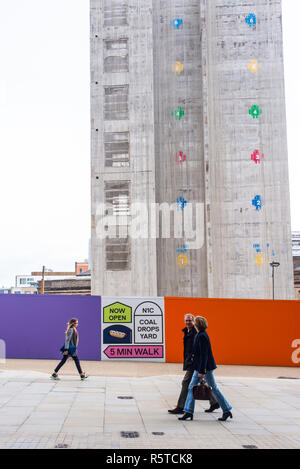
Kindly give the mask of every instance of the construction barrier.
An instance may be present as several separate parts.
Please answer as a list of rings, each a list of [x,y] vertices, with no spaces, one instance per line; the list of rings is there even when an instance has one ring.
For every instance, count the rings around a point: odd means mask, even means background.
[[[101,335],[101,325],[100,321],[101,307],[101,297],[84,296],[44,295],[0,295],[0,337],[6,344],[6,358],[29,359],[57,359],[61,356],[59,350],[64,342],[64,332],[70,319],[74,317],[79,319],[79,353],[81,358],[87,360],[99,360],[101,347],[100,341]]]
[[[182,333],[179,326],[184,326],[183,319],[184,314],[189,313],[205,317],[208,321],[208,327],[207,332],[211,340],[214,356],[217,363],[228,365],[298,366],[300,366],[300,301],[266,300],[175,298],[165,297],[166,345],[166,362],[177,362],[182,360],[182,353],[178,345],[182,340]]]
[[[178,363],[183,361],[183,341],[184,315],[188,313],[203,316],[208,320],[208,330],[216,363],[228,365],[295,366],[300,366],[300,301],[185,298],[162,297],[152,298],[130,297],[119,298],[115,297],[46,295],[0,295],[0,340],[7,358],[36,359],[58,359],[60,355],[59,350],[63,343],[66,324],[71,317],[79,318],[79,357],[84,360],[173,362]]]

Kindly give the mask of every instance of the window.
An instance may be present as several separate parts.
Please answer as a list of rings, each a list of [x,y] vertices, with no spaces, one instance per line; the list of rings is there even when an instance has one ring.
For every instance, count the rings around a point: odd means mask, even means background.
[[[106,270],[115,271],[119,271],[130,270],[129,260],[130,258],[130,244],[128,236],[127,238],[114,238],[106,240]]]
[[[105,162],[105,167],[129,167],[129,132],[120,132],[108,133],[104,133]]]
[[[129,181],[114,181],[105,183],[105,201],[108,206],[112,206],[112,211],[114,215],[125,218],[119,218],[116,233],[116,237],[106,238],[106,244],[105,248],[106,252],[106,270],[115,271],[122,271],[130,269],[130,242],[127,231],[129,222],[128,219],[130,212]]]
[[[20,284],[23,285],[25,285],[27,282],[26,278],[21,278],[20,280]]]
[[[128,101],[129,85],[122,85],[120,86],[112,86],[104,88],[105,92],[104,107],[104,120],[121,120],[129,118]]]
[[[130,215],[129,198],[129,181],[114,181],[112,182],[105,182],[105,203],[112,206],[114,215]]]
[[[104,0],[104,26],[115,26],[126,25],[128,24],[127,20],[128,10],[128,0]]]
[[[128,39],[118,39],[116,40],[108,40],[104,41],[105,46],[104,49],[104,72],[108,73],[127,72],[129,71],[128,48]]]

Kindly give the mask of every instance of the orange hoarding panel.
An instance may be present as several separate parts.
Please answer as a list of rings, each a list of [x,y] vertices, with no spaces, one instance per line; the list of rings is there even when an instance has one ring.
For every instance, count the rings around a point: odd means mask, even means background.
[[[188,313],[205,317],[208,321],[208,327],[207,332],[210,337],[214,356],[217,363],[231,365],[292,366],[300,366],[300,301],[266,300],[214,299],[196,298],[183,298],[165,297],[166,362],[183,362],[183,341],[184,315]]]

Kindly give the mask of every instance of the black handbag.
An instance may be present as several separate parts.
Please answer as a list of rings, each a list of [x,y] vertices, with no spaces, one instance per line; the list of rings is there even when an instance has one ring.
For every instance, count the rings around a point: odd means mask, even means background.
[[[207,384],[205,380],[203,380],[197,385],[193,386],[193,398],[196,400],[211,400],[212,396],[212,388]]]

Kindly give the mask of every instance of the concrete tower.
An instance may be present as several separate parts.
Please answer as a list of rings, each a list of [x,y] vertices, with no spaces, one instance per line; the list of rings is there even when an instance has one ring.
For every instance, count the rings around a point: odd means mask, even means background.
[[[240,298],[272,298],[271,261],[281,262],[275,273],[275,297],[283,299],[293,299],[293,282],[283,66],[281,8],[280,0],[91,0],[92,222],[92,293],[107,295],[159,295]],[[162,238],[150,235],[134,239],[127,235],[127,228],[136,222],[130,207],[137,202],[146,207],[139,219],[141,225],[159,223],[159,215],[151,209],[153,203],[173,205],[174,215],[185,215],[196,203],[204,209],[201,228],[197,224],[194,210],[190,217],[198,231],[203,231],[201,245],[197,247],[184,236]],[[99,221],[109,212],[101,207],[104,202],[122,219],[119,238],[104,238]]]

